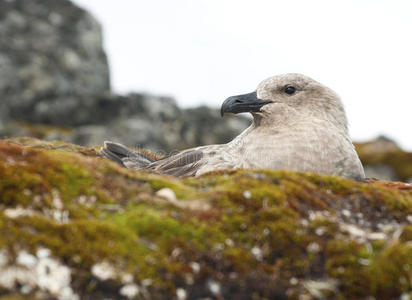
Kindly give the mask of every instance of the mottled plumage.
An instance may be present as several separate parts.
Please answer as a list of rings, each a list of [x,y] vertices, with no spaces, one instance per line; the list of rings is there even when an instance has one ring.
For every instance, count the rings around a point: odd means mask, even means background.
[[[222,114],[229,112],[235,113],[246,112],[251,112],[253,116],[253,124],[229,143],[221,145],[211,145],[188,149],[162,159],[154,161],[145,155],[136,153],[119,144],[106,142],[102,153],[107,157],[122,164],[126,167],[136,169],[148,169],[156,172],[180,177],[187,176],[195,176],[214,170],[243,168],[252,169],[282,169],[314,172],[358,179],[364,179],[364,171],[359,159],[348,134],[346,115],[339,97],[330,89],[307,77],[299,74],[286,74],[269,78],[263,81],[254,93],[230,97],[222,105]]]

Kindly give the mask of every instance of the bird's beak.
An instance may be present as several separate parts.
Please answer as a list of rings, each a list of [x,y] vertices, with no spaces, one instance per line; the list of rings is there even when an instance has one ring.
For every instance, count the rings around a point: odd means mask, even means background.
[[[253,92],[251,93],[234,96],[227,98],[223,103],[221,107],[221,117],[226,113],[233,113],[235,114],[245,112],[259,112],[261,107],[267,104],[273,102],[269,100],[262,100],[257,98],[257,92]]]

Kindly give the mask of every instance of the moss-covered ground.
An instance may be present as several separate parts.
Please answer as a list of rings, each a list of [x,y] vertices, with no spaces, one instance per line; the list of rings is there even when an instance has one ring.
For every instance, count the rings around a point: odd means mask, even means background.
[[[33,139],[0,140],[0,250],[9,253],[8,265],[18,264],[17,256],[24,250],[34,255],[40,249],[50,249],[50,255],[72,270],[70,287],[82,299],[116,298],[162,299],[297,299],[305,294],[308,299],[334,298],[339,299],[362,299],[372,295],[376,299],[389,299],[407,295],[412,289],[412,224],[412,186],[401,183],[377,181],[356,182],[351,180],[315,174],[263,170],[257,171],[243,170],[216,172],[199,177],[181,179],[125,169],[100,157],[97,150],[58,142],[48,143]],[[11,288],[2,285],[0,274],[0,299],[43,298],[36,288],[26,291],[17,283]],[[103,265],[109,269],[108,276],[96,270]],[[127,285],[137,287],[134,293],[125,293]],[[51,293],[46,298],[62,298]],[[5,267],[0,258],[0,269]]]

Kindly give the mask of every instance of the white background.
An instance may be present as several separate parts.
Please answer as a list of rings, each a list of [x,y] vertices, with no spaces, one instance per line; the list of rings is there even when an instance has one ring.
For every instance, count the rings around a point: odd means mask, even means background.
[[[412,0],[381,1],[377,0],[310,0],[150,0],[74,0],[77,4],[88,9],[103,25],[106,50],[110,61],[113,90],[119,93],[142,91],[175,97],[181,106],[188,107],[203,104],[218,107],[225,98],[231,95],[253,91],[261,80],[272,75],[290,72],[303,73],[334,89],[342,98],[348,114],[352,137],[359,142],[384,134],[394,139],[405,148],[412,150]]]

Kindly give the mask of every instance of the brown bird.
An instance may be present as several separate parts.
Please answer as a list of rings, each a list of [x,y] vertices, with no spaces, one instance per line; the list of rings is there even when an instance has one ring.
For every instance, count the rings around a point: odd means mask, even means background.
[[[365,177],[363,168],[349,136],[344,108],[337,94],[325,86],[306,76],[298,74],[285,74],[271,77],[260,83],[256,91],[248,94],[233,96],[226,99],[221,106],[221,114],[250,112],[253,117],[253,122],[249,127],[229,143],[220,145],[208,145],[185,150],[173,155],[157,160],[152,160],[149,156],[132,151],[120,144],[105,141],[102,152],[106,157],[132,169],[147,169],[159,173],[172,175],[180,177],[187,176],[197,176],[206,172],[217,170],[242,168],[247,169],[264,169],[304,171],[347,177],[360,180]]]

